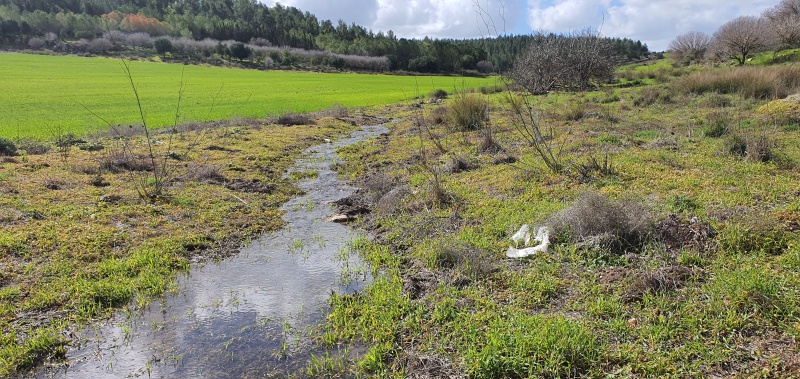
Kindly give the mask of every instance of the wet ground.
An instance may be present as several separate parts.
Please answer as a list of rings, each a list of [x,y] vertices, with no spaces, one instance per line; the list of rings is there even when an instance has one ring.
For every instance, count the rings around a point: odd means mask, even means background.
[[[68,351],[66,363],[40,372],[37,378],[122,378],[141,377],[164,378],[190,377],[195,378],[247,378],[291,373],[304,366],[312,353],[324,355],[325,351],[314,348],[308,338],[309,332],[324,319],[330,293],[351,293],[364,287],[371,280],[365,265],[349,248],[353,240],[364,238],[346,226],[326,221],[333,213],[332,202],[350,195],[355,189],[338,180],[331,167],[337,160],[335,152],[338,148],[377,136],[388,131],[381,126],[371,126],[333,143],[326,143],[309,149],[291,171],[316,172],[317,176],[298,185],[306,194],[284,204],[286,228],[265,236],[244,247],[238,255],[219,262],[195,267],[177,281],[177,290],[143,310],[119,312],[110,322],[84,329],[76,338],[77,345]]]

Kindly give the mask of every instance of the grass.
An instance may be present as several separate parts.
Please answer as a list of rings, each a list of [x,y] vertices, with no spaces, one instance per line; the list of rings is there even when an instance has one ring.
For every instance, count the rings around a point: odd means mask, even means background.
[[[64,330],[109,316],[114,309],[125,307],[134,312],[155,297],[170,290],[176,273],[188,269],[190,261],[217,259],[236,253],[243,242],[262,233],[280,228],[283,224],[278,207],[300,191],[293,186],[294,181],[316,176],[316,172],[306,172],[291,178],[280,177],[305,148],[353,129],[350,124],[330,118],[320,118],[312,125],[286,127],[260,124],[208,125],[196,131],[187,131],[173,137],[173,150],[181,153],[180,160],[167,161],[175,170],[165,188],[165,196],[149,203],[142,201],[133,183],[149,174],[139,171],[130,171],[117,164],[107,166],[118,151],[119,140],[92,137],[91,142],[105,147],[98,151],[81,150],[72,145],[67,156],[55,151],[40,155],[24,155],[0,162],[0,170],[8,179],[0,182],[0,344],[0,376],[4,377],[64,354]],[[144,136],[133,136],[126,139],[134,154],[145,154]],[[155,140],[164,140],[168,134],[150,134]]]
[[[354,359],[313,358],[307,374],[337,377],[800,377],[800,278],[800,198],[797,193],[800,135],[794,127],[780,126],[757,111],[767,102],[744,91],[681,91],[686,76],[669,74],[658,80],[643,77],[640,87],[610,86],[594,93],[555,93],[535,98],[536,120],[554,133],[541,137],[561,152],[562,171],[553,172],[523,138],[506,110],[505,93],[487,95],[489,116],[483,130],[459,130],[447,116],[423,129],[417,124],[457,102],[457,94],[439,104],[402,104],[364,109],[366,123],[377,117],[392,120],[390,136],[340,149],[339,174],[363,187],[355,203],[373,211],[358,220],[375,238],[360,238],[351,245],[372,266],[374,281],[358,293],[332,296],[326,323],[313,336],[323,345],[365,347]],[[315,177],[313,170],[281,178],[296,152],[352,127],[330,116],[299,126],[230,125],[177,135],[177,152],[197,139],[201,144],[182,158],[168,197],[149,205],[138,199],[126,170],[101,172],[107,187],[95,180],[100,159],[114,163],[108,150],[92,151],[71,148],[69,154],[23,155],[0,161],[0,268],[0,376],[60,355],[65,342],[59,333],[70,325],[103,316],[131,299],[143,307],[151,297],[170,288],[170,278],[199,252],[281,227],[277,206],[296,193],[291,181]],[[523,223],[554,226],[549,251],[518,260],[505,258],[511,236]],[[730,152],[729,135],[759,136],[769,130],[770,148],[781,160],[758,160]],[[35,326],[17,321],[21,312],[46,320]],[[497,148],[480,149],[488,129]],[[114,141],[97,139],[100,144],[113,148]],[[469,163],[450,170],[456,160]],[[709,69],[710,76],[728,72]]]
[[[393,103],[415,97],[418,87],[421,94],[439,88],[469,88],[490,85],[496,81],[492,78],[416,77],[408,76],[340,74],[282,71],[262,71],[135,61],[131,65],[131,71],[140,93],[150,126],[171,125],[175,117],[175,104],[183,69],[186,80],[182,104],[181,122],[207,121],[243,117],[263,118],[288,113],[302,113],[330,108],[334,103],[346,107],[357,107]],[[0,101],[4,106],[0,114],[0,137],[13,138],[35,137],[52,139],[55,131],[81,135],[107,129],[108,125],[90,113],[87,108],[112,124],[140,124],[134,100],[119,61],[114,59],[1,53],[0,60],[3,69],[0,73]]]
[[[795,128],[775,127],[756,111],[764,102],[746,91],[704,92],[691,95],[679,90],[684,77],[670,74],[663,84],[632,88],[618,87],[591,94],[570,93],[539,96],[533,104],[542,110],[541,123],[553,127],[552,144],[565,150],[563,174],[551,172],[530,145],[524,144],[512,120],[502,109],[501,95],[490,97],[492,135],[502,149],[480,154],[481,133],[448,133],[453,127],[448,120],[420,136],[414,123],[419,114],[437,114],[437,105],[395,111],[397,119],[389,139],[349,147],[341,152],[348,160],[341,167],[344,176],[361,179],[363,188],[376,188],[369,179],[382,174],[391,187],[376,189],[366,198],[376,198],[373,214],[363,217],[360,225],[377,235],[361,251],[381,278],[360,294],[335,298],[323,339],[329,343],[354,342],[371,346],[357,370],[368,377],[438,376],[499,377],[793,377],[800,375],[800,354],[796,342],[800,334],[800,281],[795,271],[798,263],[800,205],[795,188],[800,176],[792,166],[754,160],[725,152],[726,142],[717,129],[750,136],[768,128],[774,147],[790,161],[798,162],[800,137]],[[555,221],[573,233],[570,238],[552,238],[549,252],[520,260],[504,258],[511,236],[522,223],[541,225]],[[448,167],[455,155],[471,162],[469,170],[439,170],[438,183],[451,200],[444,203],[435,202],[425,167]],[[588,159],[607,154],[613,157],[613,173],[586,177],[576,169]],[[633,221],[641,230],[634,244],[604,245],[604,235],[623,237]],[[669,101],[639,101],[643,91],[669,93]],[[584,117],[564,117],[565,106],[580,106]],[[682,245],[668,239],[669,232],[685,236]],[[608,200],[586,202],[587,192]],[[602,231],[580,234],[603,223]],[[421,144],[427,153],[424,164],[419,154]],[[402,190],[406,195],[400,199],[388,195]],[[446,152],[433,148],[437,143],[447,147]]]

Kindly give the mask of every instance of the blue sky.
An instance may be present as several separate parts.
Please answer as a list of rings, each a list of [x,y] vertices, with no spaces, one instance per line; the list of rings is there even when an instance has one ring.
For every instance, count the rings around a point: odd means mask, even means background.
[[[426,36],[437,38],[473,38],[498,33],[528,34],[537,31],[564,33],[583,29],[587,27],[599,28],[606,37],[625,37],[644,42],[654,51],[664,51],[675,36],[691,31],[701,31],[711,34],[722,24],[739,16],[749,15],[758,16],[765,9],[775,6],[780,0],[518,0],[282,0],[281,4],[313,13],[320,19],[341,20],[371,28],[374,32],[391,30],[400,37],[419,38]],[[258,0],[269,5],[275,4],[276,0]]]

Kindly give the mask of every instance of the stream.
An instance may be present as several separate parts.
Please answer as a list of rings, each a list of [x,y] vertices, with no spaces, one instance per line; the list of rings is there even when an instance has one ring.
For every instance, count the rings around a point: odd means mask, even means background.
[[[189,272],[177,279],[177,290],[154,302],[144,310],[117,313],[112,320],[81,330],[75,341],[80,344],[67,351],[67,363],[47,368],[37,374],[36,378],[252,378],[293,373],[305,366],[312,353],[323,356],[330,351],[316,350],[308,338],[310,331],[324,321],[328,308],[327,301],[332,293],[352,293],[364,288],[371,279],[366,265],[350,248],[352,240],[366,237],[345,226],[325,220],[334,213],[330,203],[350,195],[356,189],[340,181],[331,166],[338,160],[336,153],[338,148],[376,137],[389,131],[381,126],[367,126],[342,139],[307,149],[288,173],[317,171],[316,178],[301,181],[298,185],[306,194],[284,203],[286,226],[281,230],[265,235],[243,247],[239,254],[216,263],[193,266]]]

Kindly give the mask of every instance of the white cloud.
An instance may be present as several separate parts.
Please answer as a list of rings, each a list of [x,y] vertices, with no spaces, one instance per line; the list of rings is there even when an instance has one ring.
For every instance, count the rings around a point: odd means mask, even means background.
[[[501,33],[516,27],[517,21],[524,20],[524,9],[519,1],[483,0],[339,0],[335,1],[321,0],[259,0],[271,6],[278,2],[285,6],[292,6],[316,15],[319,20],[329,19],[336,23],[340,18],[348,24],[355,23],[378,32],[392,30],[398,37],[413,38],[422,38],[426,36],[434,38],[473,38],[487,35],[487,24],[495,24],[494,28],[488,28],[491,35],[496,30]],[[485,10],[483,18],[478,17],[477,3]]]
[[[746,15],[759,15],[765,9],[775,5],[777,0],[730,0],[723,2],[716,0],[556,0],[544,5],[541,0],[528,0],[528,25],[533,30],[541,30],[560,33],[578,30],[588,27],[601,28],[604,35],[615,37],[625,37],[645,42],[654,51],[664,50],[675,36],[691,31],[701,31],[711,34],[722,24],[739,16]]]

